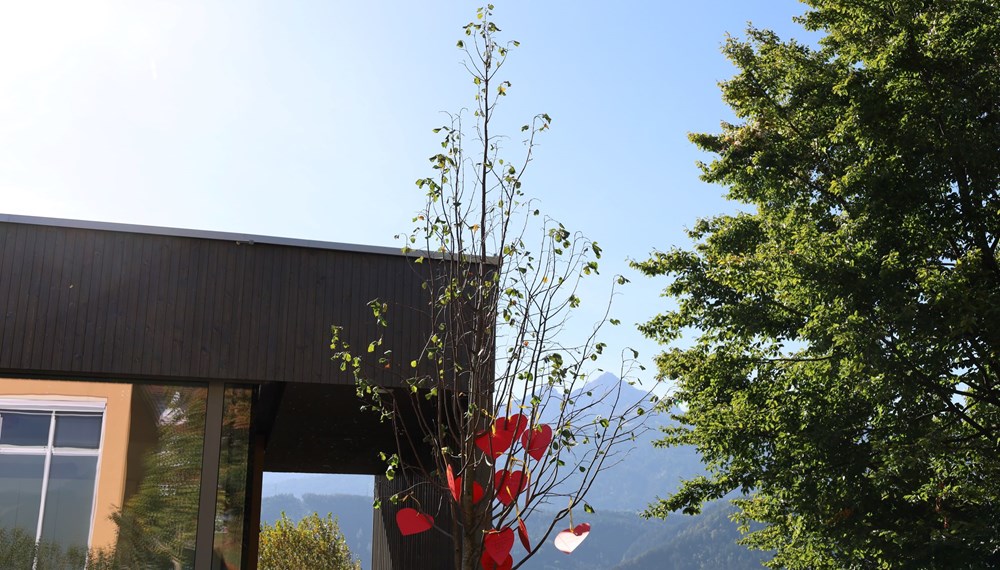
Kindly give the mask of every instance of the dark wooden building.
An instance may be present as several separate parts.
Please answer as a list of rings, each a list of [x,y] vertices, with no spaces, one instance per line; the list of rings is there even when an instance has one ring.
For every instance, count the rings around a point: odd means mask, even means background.
[[[391,316],[384,344],[403,363],[419,352],[423,327],[420,267],[394,249],[212,232],[0,215],[0,528],[17,529],[39,541],[111,549],[131,535],[170,534],[158,542],[174,546],[147,553],[150,560],[190,569],[255,568],[262,471],[377,474],[385,470],[377,452],[394,448],[393,433],[372,414],[360,411],[352,378],[331,361],[330,326],[343,325],[347,341],[360,348],[379,335],[366,303],[377,298],[389,303]],[[392,506],[374,513],[373,569],[434,568],[448,565],[451,545],[436,532],[402,539],[394,527]],[[383,387],[399,387],[392,365],[374,377]],[[393,483],[376,477],[376,493],[391,495]],[[164,511],[174,518],[169,526],[158,522]]]

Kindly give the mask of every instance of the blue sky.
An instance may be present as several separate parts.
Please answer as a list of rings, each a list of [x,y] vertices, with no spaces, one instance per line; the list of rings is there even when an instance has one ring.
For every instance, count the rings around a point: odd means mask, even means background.
[[[446,122],[442,113],[471,105],[474,92],[455,45],[462,25],[474,17],[476,4],[451,0],[413,2],[263,1],[36,0],[5,3],[0,10],[0,213],[33,215],[237,232],[354,243],[397,245],[392,236],[407,229],[423,198],[412,181],[429,173],[426,160],[439,148],[432,128]],[[714,131],[730,114],[721,101],[716,83],[734,72],[718,50],[727,32],[740,36],[748,21],[786,37],[802,34],[790,18],[806,9],[794,0],[703,0],[699,2],[496,1],[496,20],[507,38],[521,41],[504,70],[513,85],[501,111],[500,124],[517,126],[544,111],[555,119],[525,180],[525,189],[553,217],[599,241],[605,250],[604,274],[624,272],[633,282],[616,302],[623,326],[608,333],[613,347],[636,346],[647,365],[656,349],[630,326],[666,306],[657,294],[664,284],[630,273],[625,260],[686,243],[682,230],[699,217],[733,209],[722,200],[723,189],[699,182],[695,160],[706,160],[686,141],[687,132]],[[512,150],[520,139],[512,128]],[[596,301],[601,289],[586,292]]]

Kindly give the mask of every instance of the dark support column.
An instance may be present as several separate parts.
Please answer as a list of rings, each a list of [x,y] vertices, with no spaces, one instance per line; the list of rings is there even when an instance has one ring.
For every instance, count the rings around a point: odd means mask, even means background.
[[[196,539],[195,570],[211,570],[212,563],[218,488],[218,482],[225,388],[224,382],[213,382],[209,384],[206,406],[205,426],[199,506],[199,513]]]
[[[265,452],[265,442],[259,437],[252,443],[251,454],[251,465],[252,473],[250,477],[251,483],[247,491],[249,500],[248,504],[249,508],[246,514],[249,528],[245,541],[245,554],[243,566],[245,570],[257,570],[258,559],[262,494],[263,465]]]
[[[408,479],[398,474],[392,481],[380,475],[375,477],[375,498],[381,501],[381,508],[374,511],[373,520],[372,570],[410,570],[420,568],[445,568],[453,566],[453,542],[449,535],[451,527],[448,498],[433,485],[414,477]],[[395,519],[397,511],[408,506],[435,517],[435,528],[420,534],[403,537],[400,533]],[[405,491],[416,499],[410,499],[394,504],[388,499],[395,493]],[[412,484],[418,481],[422,483],[411,488]]]
[[[285,391],[285,385],[271,382],[257,386],[251,416],[250,461],[247,492],[248,506],[245,516],[247,517],[247,531],[244,541],[245,548],[243,562],[243,570],[256,570],[258,561],[263,476],[266,460],[266,451],[272,435],[272,431]]]

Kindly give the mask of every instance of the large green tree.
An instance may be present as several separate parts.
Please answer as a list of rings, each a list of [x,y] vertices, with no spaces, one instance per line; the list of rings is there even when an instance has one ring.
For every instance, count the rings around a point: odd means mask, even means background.
[[[691,135],[693,142],[716,157],[703,167],[703,180],[725,186],[740,212],[697,221],[690,233],[693,249],[671,249],[635,265],[646,274],[670,276],[665,293],[675,302],[641,329],[669,346],[659,359],[660,374],[676,382],[677,391],[663,406],[672,406],[683,426],[666,435],[665,445],[695,444],[708,464],[708,476],[692,480],[650,510],[658,516],[677,510],[696,512],[704,502],[737,491],[743,520],[764,523],[745,540],[754,547],[775,550],[773,568],[994,568],[1000,565],[1000,276],[996,251],[1000,210],[1000,2],[989,0],[806,0],[810,8],[799,22],[822,37],[815,47],[781,39],[771,32],[750,28],[745,39],[726,41],[724,51],[739,70],[721,89],[738,120],[714,134]],[[693,330],[695,339],[675,344],[683,332]]]
[[[265,523],[260,527],[259,570],[361,570],[361,564],[353,558],[337,521],[329,514],[323,519],[316,512],[303,518],[296,524],[282,512],[280,518],[272,525]]]

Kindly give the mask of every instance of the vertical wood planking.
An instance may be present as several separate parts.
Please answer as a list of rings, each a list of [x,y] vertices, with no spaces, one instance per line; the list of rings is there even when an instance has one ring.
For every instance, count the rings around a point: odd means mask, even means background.
[[[92,367],[95,360],[99,362],[105,352],[106,346],[112,336],[108,332],[111,310],[107,307],[107,303],[113,296],[108,293],[109,285],[112,281],[111,272],[111,266],[113,259],[112,235],[104,234],[94,234],[95,259],[93,268],[94,280],[98,284],[97,304],[101,306],[101,310],[96,311],[94,322],[94,334],[88,347],[88,359],[90,363],[88,367]],[[68,277],[73,282],[64,286],[74,295],[78,294],[78,282],[82,280],[80,274]],[[73,317],[68,317],[70,325]]]
[[[186,239],[184,244],[179,244],[179,248],[174,258],[174,264],[172,268],[174,276],[174,285],[172,289],[170,313],[169,349],[165,357],[173,368],[182,374],[186,373],[185,357],[189,342],[185,334],[185,326],[189,326],[189,319],[188,296],[184,292],[191,291],[191,286],[188,280],[192,259],[196,259],[200,252],[198,248],[188,243]]]
[[[15,262],[14,258],[16,235],[17,231],[15,226],[3,224],[0,228],[0,304],[0,355],[1,362],[5,351],[9,351],[9,345],[13,340],[13,336],[15,329],[13,325],[13,314],[9,308],[17,304],[12,302],[11,296],[16,294],[18,288],[14,282],[15,276],[14,268]]]
[[[327,266],[322,262],[324,257],[319,249],[310,251],[311,262],[312,282],[308,292],[309,307],[316,313],[314,317],[306,320],[307,326],[303,328],[305,349],[307,361],[313,364],[307,372],[310,382],[321,383],[328,374],[328,370],[332,368],[325,356],[329,348],[324,343],[325,331],[327,327],[324,323],[332,316],[323,309],[323,300],[326,294],[326,286],[328,282]]]
[[[284,296],[280,294],[280,288],[286,278],[287,271],[282,266],[284,259],[273,255],[267,266],[261,269],[267,283],[268,299],[265,308],[265,316],[262,333],[265,343],[263,347],[264,356],[262,360],[265,376],[272,378],[280,378],[278,371],[280,367],[279,361],[280,355],[277,354],[278,338],[284,334],[283,323],[279,317],[284,311]]]
[[[413,507],[433,516],[437,527],[450,533],[451,520],[449,503],[435,485],[425,482],[414,485],[416,478],[408,478],[398,473],[392,481],[380,475],[375,476],[375,500],[381,500],[381,508],[373,512],[372,570],[407,570],[414,567],[414,562],[419,562],[420,568],[453,568],[453,543],[450,537],[437,530],[433,530],[405,537],[400,533],[395,520],[396,513],[403,508]],[[416,499],[393,504],[389,499],[393,494],[405,492]]]
[[[10,332],[4,336],[6,340],[0,357],[12,358],[18,358],[17,354],[22,351],[24,339],[24,328],[22,324],[24,317],[24,311],[27,301],[29,285],[24,280],[29,278],[32,270],[33,256],[26,255],[28,232],[15,230],[15,244],[13,254],[12,272],[9,277],[11,288],[9,304],[5,308],[5,327]]]
[[[81,245],[80,257],[83,271],[81,276],[81,280],[91,285],[92,291],[87,295],[82,314],[78,312],[77,318],[84,321],[84,332],[79,353],[83,361],[90,367],[94,366],[99,361],[95,359],[96,352],[93,348],[96,344],[98,314],[107,311],[102,302],[101,290],[103,289],[97,264],[96,243],[102,238],[93,232],[74,232],[73,240]]]
[[[119,360],[118,356],[124,346],[125,328],[124,310],[125,312],[124,295],[125,291],[123,269],[125,254],[125,235],[117,233],[106,236],[111,254],[109,258],[110,271],[108,281],[97,285],[101,291],[101,295],[109,321],[106,328],[109,342],[106,342],[101,355],[102,361],[106,367],[115,370]],[[82,281],[76,285],[81,288],[80,296],[85,295]],[[88,368],[95,368],[92,363]]]
[[[69,377],[122,377],[297,382],[350,383],[354,380],[330,361],[329,326],[340,325],[353,349],[364,353],[370,341],[385,333],[385,348],[393,350],[393,371],[375,370],[377,382],[395,386],[393,378],[420,350],[420,337],[426,333],[418,272],[426,266],[412,266],[404,256],[266,243],[248,244],[225,240],[0,221],[0,372],[65,374]],[[383,331],[376,327],[366,302],[377,298],[390,304],[389,328]]]
[[[43,277],[43,284],[41,294],[41,299],[44,310],[42,319],[47,330],[55,329],[53,334],[44,334],[39,345],[40,351],[38,361],[42,361],[43,355],[48,355],[57,362],[61,359],[61,353],[55,349],[58,337],[63,336],[58,328],[63,321],[61,314],[64,310],[65,299],[62,284],[65,280],[64,273],[69,269],[63,262],[63,256],[65,249],[66,235],[62,232],[55,232],[53,239],[53,258],[51,263],[47,268],[47,275]]]
[[[214,365],[217,351],[217,338],[216,329],[218,321],[219,309],[224,301],[223,280],[223,271],[220,267],[224,262],[219,248],[211,247],[211,260],[206,269],[208,280],[206,284],[206,303],[203,309],[205,319],[201,329],[202,334],[201,367],[199,375],[213,377],[216,373]]]
[[[254,256],[255,263],[251,272],[254,281],[252,289],[254,311],[252,315],[250,350],[255,354],[264,356],[259,359],[258,365],[262,370],[267,371],[266,348],[267,344],[268,322],[267,308],[270,301],[269,289],[266,284],[267,267],[270,263],[273,257],[268,250],[264,249],[261,255]]]
[[[50,232],[40,232],[36,237],[38,244],[31,244],[36,253],[31,260],[33,270],[25,278],[27,282],[26,299],[18,309],[23,309],[20,321],[22,326],[27,333],[22,340],[20,348],[21,354],[28,367],[34,367],[32,360],[32,351],[40,336],[35,332],[42,327],[36,327],[38,318],[37,314],[39,292],[42,286],[41,277],[45,272],[46,254],[45,242]]]

